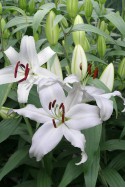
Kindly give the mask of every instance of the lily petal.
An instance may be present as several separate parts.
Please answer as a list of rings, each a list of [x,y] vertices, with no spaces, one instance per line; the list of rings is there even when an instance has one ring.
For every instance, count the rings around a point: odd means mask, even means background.
[[[28,99],[29,93],[33,85],[33,83],[29,83],[26,79],[26,81],[24,81],[18,84],[17,95],[18,93],[18,102],[21,103],[27,103]]]
[[[76,82],[80,82],[79,78],[75,75],[72,74],[70,75],[64,79],[64,82],[65,84],[70,83],[71,84]]]
[[[14,67],[13,66],[9,66],[7,67],[6,67],[2,69],[0,69],[0,85],[3,84],[16,82],[23,78],[23,76],[19,75],[18,74],[18,78],[14,78]]]
[[[20,51],[20,55],[22,59],[23,63],[23,64],[27,64],[27,63],[31,65],[29,66],[33,68],[31,69],[35,72],[38,67],[39,67],[38,60],[37,52],[36,51],[34,38],[31,36],[24,36],[21,41]]]
[[[57,127],[59,128],[54,128],[53,124],[49,122],[48,124],[48,122],[44,124],[37,130],[32,139],[32,143],[31,147],[29,151],[30,157],[36,157],[36,160],[39,161],[40,161],[43,156],[49,152],[54,149],[61,140],[63,136],[62,131],[62,126]]]
[[[69,110],[67,114],[66,115],[66,116],[69,120],[65,122],[68,127],[72,129],[79,130],[87,129],[88,128],[93,127],[102,123],[99,112],[99,108],[97,106],[86,104],[78,104],[74,106],[73,106],[71,110]]]
[[[76,163],[76,165],[80,165],[80,164],[85,162],[87,160],[87,156],[84,150],[86,141],[84,135],[79,131],[67,128],[64,124],[62,127],[63,131],[63,133],[66,139],[75,147],[77,147],[81,149],[82,153],[82,158],[80,162],[78,163]]]
[[[100,109],[100,115],[102,120],[104,121],[108,120],[111,116],[113,112],[113,101],[110,100],[100,96],[96,96],[95,99],[97,104]]]
[[[38,53],[38,57],[39,63],[40,66],[46,63],[55,53],[50,47],[46,47],[46,48],[42,50],[42,51]]]
[[[54,101],[55,100],[57,101],[55,102],[59,105],[64,102],[65,96],[64,92],[62,88],[59,83],[55,83],[49,86],[44,86],[40,89],[39,89],[38,89],[40,100],[41,103],[44,109],[46,109],[50,114],[50,111],[48,107],[49,107],[49,103]],[[40,84],[39,83],[39,88],[40,88]]]
[[[48,121],[51,121],[51,119],[48,115],[44,110],[45,109],[39,108],[37,108],[33,105],[30,104],[25,107],[20,109],[13,109],[14,112],[18,113],[18,114],[23,116],[26,117],[30,118],[30,119],[35,121],[39,123],[44,123]]]
[[[19,61],[19,53],[12,47],[10,47],[5,51],[4,52],[8,58],[11,64],[14,65]]]
[[[71,91],[69,91],[68,95],[65,101],[65,105],[66,111],[67,111],[75,105],[81,102],[82,100],[83,93],[79,84],[74,84],[74,85]]]

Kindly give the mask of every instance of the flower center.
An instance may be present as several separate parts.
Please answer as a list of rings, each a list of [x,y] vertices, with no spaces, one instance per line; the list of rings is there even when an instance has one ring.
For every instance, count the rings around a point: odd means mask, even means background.
[[[23,78],[17,82],[20,82],[18,83],[25,81],[27,78],[29,74],[30,68],[29,69],[29,64],[27,64],[25,65],[20,63],[20,61],[18,61],[15,67],[14,73],[14,77],[17,78],[17,76],[19,68],[21,68],[24,72],[24,78]]]
[[[55,120],[56,119],[60,121],[60,123],[64,123],[66,118],[65,117],[65,107],[63,103],[59,104],[61,105],[56,104],[56,100],[52,101],[54,102],[50,102],[48,108],[52,113],[54,117],[52,120],[52,122],[55,128],[57,128],[57,126]]]

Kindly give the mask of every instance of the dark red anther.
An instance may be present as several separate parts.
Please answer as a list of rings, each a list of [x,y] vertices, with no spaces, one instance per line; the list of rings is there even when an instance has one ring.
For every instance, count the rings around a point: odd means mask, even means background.
[[[94,79],[98,77],[98,68],[96,67],[94,71],[93,78]]]
[[[14,78],[18,77],[17,76],[18,69],[20,64],[20,61],[18,61],[15,68],[14,74]]]
[[[61,103],[59,107],[59,109],[61,109],[63,105],[63,103]]]
[[[91,74],[91,69],[92,65],[90,64],[88,64],[88,70],[87,71],[90,76]]]
[[[82,72],[82,63],[80,63],[80,69]]]
[[[26,64],[25,71],[25,77],[22,79],[17,82],[19,83],[25,81],[27,79],[30,69],[28,64]]]
[[[63,103],[62,108],[63,114],[65,114],[65,107]]]
[[[54,128],[57,128],[56,123],[54,119],[52,119],[52,123],[53,121]]]
[[[54,108],[56,101],[55,99],[52,104],[52,108]]]
[[[25,70],[25,65],[21,64],[20,63],[20,67],[24,68]]]
[[[66,122],[65,121],[65,114],[63,112],[62,117],[62,123]]]
[[[51,110],[52,104],[52,102],[50,102],[49,105],[49,110]]]

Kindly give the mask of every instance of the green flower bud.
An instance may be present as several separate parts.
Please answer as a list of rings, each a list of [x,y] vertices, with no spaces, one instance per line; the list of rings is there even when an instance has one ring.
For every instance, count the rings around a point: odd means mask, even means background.
[[[78,0],[67,0],[66,3],[67,11],[69,15],[71,18],[75,18],[77,14],[78,10]]]
[[[0,1],[0,15],[2,15],[2,5]]]
[[[45,29],[46,36],[50,44],[53,45],[57,44],[59,37],[59,30],[60,32],[58,24],[55,26],[54,25],[54,20],[56,16],[54,12],[52,11],[51,10],[47,17]]]
[[[19,3],[19,7],[24,10],[26,10],[27,5],[27,1],[25,0],[19,0],[18,3]]]
[[[85,36],[85,32],[83,31],[76,31],[72,33],[73,37],[73,42],[74,40],[75,45],[80,44],[81,46],[84,42]],[[79,15],[77,15],[74,21],[74,25],[81,24],[83,24],[84,23],[82,17]]]
[[[3,38],[6,39],[8,39],[10,35],[10,33],[8,29],[7,29],[5,30],[4,30],[3,34]]]
[[[99,0],[100,5],[101,4],[105,4],[106,0]]]
[[[56,75],[62,80],[63,80],[63,78],[61,66],[60,62],[57,55],[56,55],[50,59],[47,63],[47,69],[54,73]]]
[[[86,36],[85,35],[84,41],[82,45],[82,46],[85,51],[85,52],[89,51],[90,47],[90,45],[88,40]]]
[[[68,27],[68,23],[65,17],[64,17],[61,22],[65,29],[66,28]]]
[[[6,22],[4,18],[2,18],[1,21],[1,28],[2,32],[3,32],[5,28]]]
[[[125,79],[125,58],[123,58],[119,65],[118,69],[118,73],[123,80]]]
[[[92,0],[85,0],[84,8],[85,14],[86,19],[90,20],[92,13],[93,9],[93,5],[91,1]]]
[[[36,33],[33,35],[36,42],[37,41],[39,40],[39,36],[38,33]]]
[[[112,63],[110,63],[104,70],[100,77],[100,80],[108,87],[110,91],[112,91],[114,83],[114,67]]]
[[[106,44],[105,40],[103,36],[99,36],[98,38],[97,45],[97,50],[100,57],[103,57],[105,55],[106,49]]]
[[[73,74],[77,75],[80,80],[81,80],[86,76],[87,70],[87,61],[85,53],[81,45],[77,44],[79,45],[76,45],[74,50],[73,53],[72,61],[71,66],[71,70],[72,74]]]
[[[107,23],[106,25],[105,21],[102,21],[100,24],[100,29],[105,32],[107,28]]]
[[[31,15],[35,12],[35,4],[34,0],[30,0],[29,3],[28,7],[29,5],[28,9]]]
[[[2,117],[4,119],[8,119],[12,118],[16,116],[16,114],[14,113],[9,114],[9,112],[10,108],[5,107],[1,107],[0,110],[0,117]]]

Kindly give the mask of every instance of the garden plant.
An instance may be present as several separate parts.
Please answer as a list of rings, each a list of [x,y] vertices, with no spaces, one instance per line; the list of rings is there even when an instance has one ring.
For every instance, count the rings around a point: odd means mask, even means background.
[[[118,11],[112,0],[23,0],[1,0],[0,5],[0,187],[90,187],[125,187],[125,83],[125,0],[121,0],[113,1],[120,4]]]

